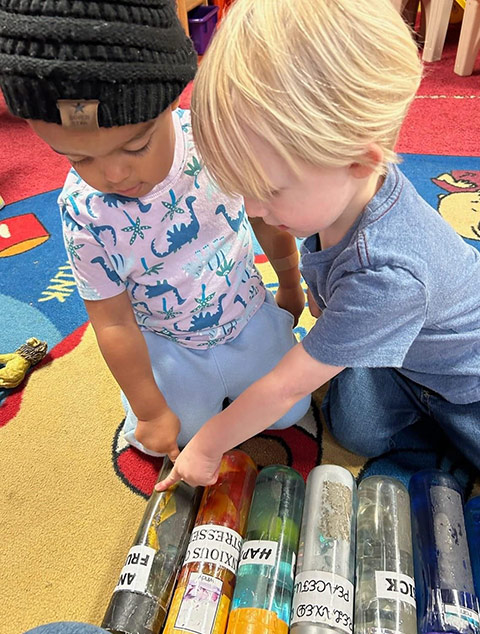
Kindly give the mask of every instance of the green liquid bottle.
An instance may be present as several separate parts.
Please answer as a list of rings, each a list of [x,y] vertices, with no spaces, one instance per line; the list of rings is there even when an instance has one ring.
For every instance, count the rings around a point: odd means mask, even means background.
[[[304,498],[305,486],[303,479],[298,472],[288,467],[275,465],[263,469],[257,479],[249,515],[245,540],[241,552],[237,578],[227,630],[227,634],[287,634],[288,629],[293,591],[295,566]]]

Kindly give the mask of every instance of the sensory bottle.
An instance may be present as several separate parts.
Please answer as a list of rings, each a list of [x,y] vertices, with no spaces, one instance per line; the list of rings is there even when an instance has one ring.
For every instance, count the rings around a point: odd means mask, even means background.
[[[176,580],[180,569],[202,495],[202,488],[193,488],[182,481],[163,492],[154,491],[149,500],[134,541],[128,554],[102,623],[102,628],[117,634],[158,634],[164,623]],[[166,457],[157,481],[163,480],[171,472],[172,464]]]
[[[223,456],[218,479],[215,484],[205,489],[195,524],[187,550],[163,634],[224,634],[227,624],[228,614],[233,593],[238,562],[257,473],[255,465],[250,457],[242,451],[233,450]]]
[[[358,501],[356,542],[356,567],[355,634],[369,634],[373,632],[384,634],[417,634],[416,606],[409,493],[401,482],[393,478],[381,476],[371,476],[363,480],[358,487]]]
[[[416,473],[410,480],[410,492],[412,508],[413,535],[417,589],[419,634],[427,634],[445,632],[459,634],[478,634],[480,630],[480,622],[478,612],[478,601],[474,593],[474,587],[464,519],[462,494],[460,486],[452,475],[438,470],[426,470]]]
[[[480,495],[469,500],[465,507],[465,521],[472,568],[475,592],[478,599],[480,596]]]
[[[227,634],[287,634],[290,617],[296,555],[304,498],[305,484],[299,473],[289,467],[274,465],[263,469],[257,478],[248,520],[245,540],[241,552],[237,578],[227,630]]]
[[[353,476],[349,471],[341,467],[332,465],[324,465],[313,468],[307,479],[304,508],[297,561],[290,630],[291,634],[351,634],[353,630],[353,621],[355,558],[356,486]]]

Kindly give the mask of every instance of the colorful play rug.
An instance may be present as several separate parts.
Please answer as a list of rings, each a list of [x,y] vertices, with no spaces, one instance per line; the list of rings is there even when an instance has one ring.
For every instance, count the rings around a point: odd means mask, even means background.
[[[0,353],[13,351],[32,336],[48,341],[50,353],[18,389],[0,392],[1,478],[0,514],[2,613],[0,634],[17,634],[42,623],[59,620],[100,622],[162,461],[146,457],[122,444],[119,435],[123,415],[116,386],[100,356],[82,304],[76,292],[62,243],[56,200],[66,169],[64,159],[52,154],[32,134],[27,125],[9,116],[0,100],[0,192],[7,204],[0,212]],[[402,132],[398,149],[404,153],[402,169],[429,203],[474,247],[480,249],[480,176],[478,104],[480,93],[478,75],[463,80],[452,74],[453,56],[449,48],[442,64],[431,67]],[[403,446],[388,454],[369,461],[339,448],[322,427],[319,410],[321,392],[314,395],[311,411],[300,424],[283,432],[262,434],[243,446],[260,465],[283,463],[297,468],[304,476],[318,463],[335,463],[348,467],[354,475],[389,474],[406,481],[414,470],[437,466],[455,474],[467,495],[478,486],[477,476],[438,434],[405,434]],[[266,259],[257,248],[257,263],[268,287],[275,293],[275,278]],[[313,322],[306,309],[295,332],[300,340]],[[189,91],[184,95],[184,105],[188,105]]]

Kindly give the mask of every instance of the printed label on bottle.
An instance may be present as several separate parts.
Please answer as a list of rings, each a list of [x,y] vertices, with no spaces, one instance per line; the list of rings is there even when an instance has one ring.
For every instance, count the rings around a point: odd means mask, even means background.
[[[209,575],[191,572],[182,600],[178,614],[174,625],[174,629],[184,630],[196,634],[212,634],[218,609],[219,608],[222,591],[222,581]]]
[[[354,585],[348,580],[336,574],[324,571],[308,571],[298,573],[295,578],[291,623],[308,622],[319,623],[338,628],[349,634],[353,632]]]
[[[200,562],[212,564],[217,564],[229,570],[235,575],[242,545],[242,537],[235,531],[227,527],[210,524],[194,527],[192,532],[183,565],[195,562]]]
[[[461,631],[465,629],[465,624],[468,623],[478,630],[480,627],[480,621],[479,614],[474,610],[457,605],[451,604],[444,604],[444,615],[445,621],[448,626],[453,627]]]
[[[414,579],[407,575],[391,571],[375,571],[376,589],[377,597],[388,599],[399,600],[408,603],[414,607],[416,606],[415,584]]]
[[[244,543],[241,551],[239,567],[249,564],[266,565],[274,566],[276,562],[278,549],[278,544],[276,541],[264,540],[249,540]]]
[[[113,592],[122,590],[133,591],[142,593],[146,593],[148,579],[156,552],[155,549],[145,545],[135,545],[129,551],[124,566],[121,571],[119,580]]]

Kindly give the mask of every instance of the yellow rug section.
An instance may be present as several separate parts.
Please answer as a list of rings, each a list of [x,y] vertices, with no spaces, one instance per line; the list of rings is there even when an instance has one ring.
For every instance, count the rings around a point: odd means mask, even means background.
[[[3,616],[0,622],[0,634],[19,634],[37,625],[56,620],[76,620],[99,623],[144,509],[145,501],[130,491],[115,474],[111,461],[111,448],[114,428],[110,425],[123,419],[116,386],[98,352],[93,330],[89,326],[78,348],[31,374],[19,414],[1,430],[0,460],[2,465],[2,494],[0,500],[0,532],[2,545],[0,559]],[[74,399],[68,392],[68,385],[76,385]]]

